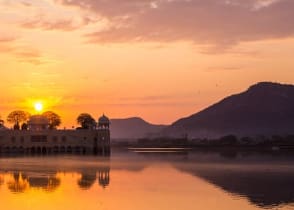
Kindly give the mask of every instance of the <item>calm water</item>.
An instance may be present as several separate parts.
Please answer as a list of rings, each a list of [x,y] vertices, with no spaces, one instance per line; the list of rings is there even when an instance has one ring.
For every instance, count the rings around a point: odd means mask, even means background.
[[[200,152],[182,151],[178,153],[175,149],[166,153],[156,149],[155,153],[138,150],[140,151],[114,151],[111,158],[65,156],[49,157],[28,157],[22,158],[0,157],[0,203],[1,209],[53,210],[64,209],[90,210],[94,209],[105,210],[136,210],[140,209],[147,210],[191,210],[200,209],[215,210],[283,209],[294,209],[294,155],[244,153],[228,152]]]

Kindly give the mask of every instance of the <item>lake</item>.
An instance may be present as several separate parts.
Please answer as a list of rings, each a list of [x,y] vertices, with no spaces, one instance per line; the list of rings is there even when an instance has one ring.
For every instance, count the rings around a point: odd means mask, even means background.
[[[294,154],[282,152],[269,153],[265,152],[208,151],[170,150],[121,150],[115,149],[109,158],[90,156],[56,156],[22,157],[0,157],[0,201],[1,209],[50,210],[68,209],[75,210],[139,210],[193,210],[197,209],[206,210],[215,210],[288,209],[294,209]]]

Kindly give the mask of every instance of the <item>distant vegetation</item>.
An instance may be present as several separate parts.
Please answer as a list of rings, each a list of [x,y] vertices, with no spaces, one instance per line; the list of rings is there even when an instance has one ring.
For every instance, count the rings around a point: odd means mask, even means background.
[[[286,136],[275,135],[268,137],[262,135],[254,137],[243,137],[239,138],[234,135],[228,135],[215,139],[205,139],[207,138],[199,139],[177,138],[161,137],[152,139],[144,138],[139,139],[136,141],[126,141],[128,140],[113,143],[114,146],[121,146],[144,147],[178,147],[201,148],[258,148],[281,149],[294,149],[294,135],[284,135]]]
[[[260,135],[255,137],[242,137],[238,138],[237,136],[233,135],[228,135],[222,137],[218,139],[194,139],[190,140],[188,144],[191,146],[202,146],[207,147],[212,146],[223,147],[221,146],[242,147],[271,147],[290,148],[294,148],[294,135],[290,135],[280,136],[282,135],[264,136]]]

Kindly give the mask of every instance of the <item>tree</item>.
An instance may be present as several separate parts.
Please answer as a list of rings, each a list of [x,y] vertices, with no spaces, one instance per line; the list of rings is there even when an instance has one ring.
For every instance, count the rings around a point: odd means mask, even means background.
[[[4,119],[3,121],[0,115],[0,128],[3,127],[4,127]]]
[[[11,112],[8,116],[7,119],[8,122],[14,125],[14,129],[20,129],[20,123],[25,122],[27,122],[30,116],[31,115],[27,112],[19,110]]]
[[[238,141],[238,138],[234,135],[226,135],[228,136],[224,136],[219,139],[221,140],[219,140],[222,145],[230,146],[237,145]]]
[[[21,127],[21,130],[28,130],[28,124],[27,123],[23,123]]]
[[[49,122],[49,127],[50,129],[54,129],[60,125],[61,123],[61,119],[59,115],[51,111],[46,111],[48,112],[45,112],[41,115],[47,118]]]
[[[89,114],[87,113],[83,113],[79,115],[77,119],[77,123],[80,124],[83,129],[93,129],[91,128],[95,127],[96,123],[95,119]]]

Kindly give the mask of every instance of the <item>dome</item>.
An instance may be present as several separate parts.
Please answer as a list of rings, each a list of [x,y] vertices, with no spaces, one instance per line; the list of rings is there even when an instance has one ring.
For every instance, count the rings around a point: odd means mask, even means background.
[[[107,117],[103,114],[99,119],[98,122],[100,124],[109,124],[110,122],[109,118]]]
[[[48,119],[45,117],[41,115],[34,115],[32,116],[31,116],[28,122],[29,125],[48,125],[49,123]]]
[[[32,116],[31,116],[28,122],[28,126],[29,130],[43,130],[48,129],[49,125],[49,120],[45,117],[41,115],[34,115]]]

